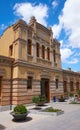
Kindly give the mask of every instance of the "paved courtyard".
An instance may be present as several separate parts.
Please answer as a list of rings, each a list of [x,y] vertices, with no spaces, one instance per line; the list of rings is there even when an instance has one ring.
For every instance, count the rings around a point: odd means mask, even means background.
[[[9,111],[0,112],[0,123],[3,127],[3,129],[0,128],[0,130],[4,130],[2,129],[7,130],[79,130],[80,128],[80,105],[72,105],[65,102],[63,103],[55,102],[57,103],[50,103],[49,105],[54,107],[55,108],[61,109],[64,110],[64,114],[58,116],[54,116],[41,114],[36,114],[30,113],[27,118],[24,122],[15,122],[14,123],[13,118],[9,113],[11,112]],[[27,108],[30,109],[30,107]]]

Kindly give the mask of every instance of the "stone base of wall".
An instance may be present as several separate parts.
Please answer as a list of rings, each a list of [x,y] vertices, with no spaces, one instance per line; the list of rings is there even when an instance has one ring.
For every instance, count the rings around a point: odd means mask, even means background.
[[[10,109],[10,105],[6,106],[0,106],[0,112],[3,111],[11,110]]]

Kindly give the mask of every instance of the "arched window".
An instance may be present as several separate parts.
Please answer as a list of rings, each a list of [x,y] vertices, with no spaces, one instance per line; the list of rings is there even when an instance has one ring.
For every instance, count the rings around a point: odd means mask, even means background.
[[[38,58],[39,56],[39,43],[36,43],[36,54]]]
[[[42,47],[42,58],[45,59],[45,48],[43,44]]]
[[[53,50],[53,57],[55,63],[56,61],[56,52],[57,51]]]
[[[47,48],[47,59],[50,60],[50,48]]]
[[[32,43],[30,39],[28,39],[27,50],[27,52],[30,56],[32,52]]]

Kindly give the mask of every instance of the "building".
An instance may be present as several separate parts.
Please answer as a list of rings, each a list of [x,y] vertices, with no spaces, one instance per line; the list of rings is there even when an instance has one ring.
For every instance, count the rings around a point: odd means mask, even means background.
[[[57,40],[58,39],[53,39],[53,34],[51,28],[47,28],[42,25],[36,21],[35,17],[31,17],[29,24],[26,24],[26,22],[22,20],[17,21],[16,23],[6,29],[2,36],[0,38],[0,108],[1,110],[5,109],[9,109],[13,106],[11,105],[22,104],[27,104],[32,102],[32,97],[35,95],[45,94],[48,103],[54,97],[52,96],[60,97],[61,95],[66,96],[68,96],[68,93],[73,91],[76,95],[77,92],[80,88],[80,81],[79,83],[80,77],[80,73],[77,73],[70,70],[63,70],[61,65],[60,44]]]

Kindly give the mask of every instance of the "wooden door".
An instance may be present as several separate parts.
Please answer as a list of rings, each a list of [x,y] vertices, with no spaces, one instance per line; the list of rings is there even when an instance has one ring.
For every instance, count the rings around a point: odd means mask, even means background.
[[[49,81],[48,78],[45,82],[45,90],[47,101],[48,102],[50,102],[50,89],[49,85]]]
[[[0,77],[0,98],[1,96],[1,87],[2,81],[2,77]]]

